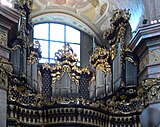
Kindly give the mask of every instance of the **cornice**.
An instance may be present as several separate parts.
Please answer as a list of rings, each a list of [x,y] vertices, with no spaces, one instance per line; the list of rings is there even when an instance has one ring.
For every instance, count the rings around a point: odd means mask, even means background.
[[[139,45],[141,41],[148,38],[155,37],[159,35],[160,35],[160,23],[156,24],[148,25],[147,26],[141,27],[138,29],[135,35],[131,40],[129,46],[130,49],[135,50],[135,48]]]
[[[11,50],[11,49],[5,46],[1,45],[0,46],[0,57],[4,57],[5,59],[9,59],[9,54]]]
[[[0,4],[0,15],[16,23],[18,23],[19,19],[21,15],[19,12],[13,9],[6,6]]]

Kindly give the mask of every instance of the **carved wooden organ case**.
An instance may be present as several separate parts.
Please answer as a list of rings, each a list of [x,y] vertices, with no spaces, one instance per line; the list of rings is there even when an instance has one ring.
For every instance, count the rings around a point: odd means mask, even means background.
[[[92,126],[96,127],[125,126],[140,126],[139,119],[139,115],[143,108],[143,102],[136,89],[137,83],[137,65],[138,59],[127,47],[124,40],[125,32],[130,16],[129,10],[115,10],[111,23],[110,27],[104,34],[104,38],[106,38],[109,43],[108,47],[96,47],[90,58],[90,67],[85,66],[81,67],[78,66],[76,56],[69,44],[66,44],[63,49],[58,51],[56,54],[56,61],[54,65],[47,64],[47,63],[38,68],[37,67],[37,62],[40,56],[39,46],[38,42],[32,45],[27,43],[23,40],[19,41],[27,45],[26,47],[17,43],[14,47],[16,46],[13,51],[15,54],[26,55],[27,63],[22,58],[18,61],[12,60],[13,65],[23,66],[23,69],[21,70],[13,66],[14,74],[11,79],[8,90],[8,120],[7,124],[11,127],[19,126],[22,127],[29,127],[33,126],[35,127],[68,126]],[[21,26],[22,31],[21,35],[24,30]]]

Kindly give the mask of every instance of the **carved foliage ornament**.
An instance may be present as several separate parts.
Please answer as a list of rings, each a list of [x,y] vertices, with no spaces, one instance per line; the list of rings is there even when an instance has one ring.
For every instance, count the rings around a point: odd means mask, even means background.
[[[19,87],[15,86],[10,86],[9,90],[9,94],[8,97],[9,101],[14,101],[21,104],[21,105],[28,106],[34,106],[40,107],[45,105],[46,106],[51,106],[59,104],[68,105],[68,104],[75,105],[80,104],[84,106],[95,108],[98,108],[104,111],[109,112],[115,114],[127,114],[134,113],[138,111],[142,111],[144,107],[143,106],[143,101],[138,97],[132,98],[128,100],[127,99],[128,97],[123,98],[121,97],[121,100],[116,99],[119,97],[113,96],[112,98],[105,101],[106,100],[90,100],[78,97],[79,98],[72,98],[54,97],[51,100],[46,102],[42,94],[37,94],[29,93],[28,94],[27,89],[23,89]],[[123,95],[122,95],[121,96],[125,96]]]
[[[115,30],[119,30],[120,27],[125,26],[126,26],[130,18],[130,14],[131,15],[129,11],[130,10],[121,10],[117,9],[113,11],[114,13],[112,19],[110,21],[110,28],[105,31],[103,36],[105,40],[105,38],[106,38],[110,40],[114,38],[114,36],[112,34],[117,31]]]
[[[1,32],[0,30],[0,44],[4,46],[7,46],[7,41],[8,37],[6,32]]]
[[[15,5],[17,10],[24,16],[26,15],[26,10],[32,10],[33,0],[16,0],[16,1]]]
[[[124,53],[125,53],[124,56],[124,60],[125,60],[131,63],[135,66],[137,65],[136,58],[137,60],[136,55],[135,57],[130,49],[126,49]]]
[[[8,75],[13,75],[10,73],[14,70],[13,69],[10,63],[6,61],[3,61],[1,57],[0,60],[0,85],[3,84],[2,88],[3,87],[6,88],[8,83],[7,84]]]
[[[63,76],[66,71],[67,73],[74,82],[78,85],[79,85],[79,80],[82,74],[83,73],[88,75],[92,74],[91,73],[88,67],[86,66],[82,68],[81,68],[77,66],[78,58],[77,60],[76,55],[77,54],[73,53],[73,49],[71,48],[69,44],[67,44],[65,45],[63,50],[59,50],[55,55],[56,57],[56,61],[55,65],[51,66],[48,64],[47,63],[43,65],[43,69],[49,69],[51,70],[52,82],[53,83],[55,83],[58,79],[59,81],[62,76]]]
[[[149,58],[149,64],[156,64],[160,62],[160,48],[156,48],[158,49],[150,50],[149,52],[149,56],[150,60]]]
[[[30,44],[29,51],[30,49],[30,54],[27,61],[29,65],[30,64],[33,64],[38,63],[39,58],[41,58],[41,50],[39,41],[35,41],[31,46]]]
[[[104,40],[105,39],[108,39],[109,40],[110,50],[111,58],[112,60],[116,57],[117,53],[118,44],[120,41],[121,45],[121,54],[122,56],[125,49],[124,44],[124,37],[126,29],[126,25],[128,24],[130,18],[130,14],[129,10],[121,10],[117,9],[113,11],[115,12],[114,13],[112,18],[110,22],[111,24],[110,23],[110,28],[105,31],[103,35]]]
[[[44,103],[43,96],[44,95],[39,94],[31,93],[27,91],[27,88],[22,86],[23,87],[11,86],[9,88],[8,96],[8,100],[10,101],[14,101],[21,104],[21,105],[30,106],[28,105],[33,106],[42,106],[43,101]]]
[[[144,93],[144,97],[146,98],[145,101],[146,105],[151,103],[155,103],[160,101],[160,78],[150,79],[152,78],[148,79],[145,79],[142,83],[142,85]]]
[[[110,67],[109,62],[108,64],[109,52],[106,48],[98,47],[97,47],[92,55],[91,55],[90,59],[90,63],[93,67],[94,68],[97,70],[97,68],[100,68],[102,72],[103,71],[106,75],[107,73],[108,72],[109,72],[111,68]]]

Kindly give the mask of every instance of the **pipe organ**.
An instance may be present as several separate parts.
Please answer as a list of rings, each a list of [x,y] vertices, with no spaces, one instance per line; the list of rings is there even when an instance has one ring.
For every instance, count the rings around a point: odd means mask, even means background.
[[[9,64],[12,71],[7,71],[6,68],[1,69],[5,62],[0,59],[0,74],[3,78],[4,74],[8,74],[7,80],[0,78],[0,82],[8,82],[7,105],[7,127],[49,127],[53,126],[58,127],[64,126],[69,127],[79,127],[83,126],[88,127],[90,126],[95,127],[141,127],[140,120],[140,116],[145,107],[155,101],[159,100],[159,95],[154,95],[154,90],[159,91],[159,80],[145,80],[141,83],[137,76],[139,72],[139,57],[130,49],[126,46],[124,37],[126,33],[126,28],[129,23],[130,14],[129,10],[114,10],[114,14],[110,22],[110,28],[104,32],[104,39],[106,39],[106,46],[97,46],[90,57],[89,62],[90,62],[89,66],[78,66],[76,55],[73,51],[72,47],[68,44],[67,44],[55,54],[56,60],[54,64],[45,63],[39,66],[38,61],[41,57],[40,45],[38,41],[31,43],[32,37],[32,26],[30,22],[31,1],[24,3],[19,3],[16,5],[21,7],[19,11],[21,12],[20,18],[21,18],[17,37],[12,44],[8,44],[11,49],[11,58],[8,64]],[[147,91],[151,95],[147,98]]]

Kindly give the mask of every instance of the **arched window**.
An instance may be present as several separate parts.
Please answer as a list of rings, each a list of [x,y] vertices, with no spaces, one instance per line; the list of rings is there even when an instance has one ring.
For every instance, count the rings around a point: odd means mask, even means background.
[[[53,23],[42,23],[44,24],[40,24],[34,25],[34,41],[38,40],[41,46],[42,56],[42,57],[39,62],[39,63],[43,63],[47,62],[50,63],[54,63],[55,53],[59,51],[57,50],[63,49],[63,46],[67,43],[69,43],[71,47],[72,47],[75,54],[77,54],[78,61],[80,61],[80,31],[74,28],[63,24]]]

